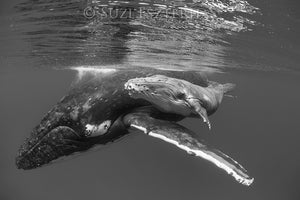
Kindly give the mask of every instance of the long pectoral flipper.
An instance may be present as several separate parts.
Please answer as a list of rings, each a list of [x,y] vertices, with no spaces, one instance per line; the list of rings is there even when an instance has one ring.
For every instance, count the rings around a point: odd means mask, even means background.
[[[234,160],[225,154],[218,150],[209,146],[202,141],[195,133],[180,125],[176,123],[168,121],[155,119],[144,113],[137,112],[128,114],[123,118],[124,124],[142,131],[147,134],[153,137],[161,139],[167,142],[175,145],[181,149],[185,150],[188,153],[202,158],[214,164],[218,167],[224,170],[229,174],[233,176],[238,182],[248,186],[252,183],[254,179],[249,176],[244,168]]]

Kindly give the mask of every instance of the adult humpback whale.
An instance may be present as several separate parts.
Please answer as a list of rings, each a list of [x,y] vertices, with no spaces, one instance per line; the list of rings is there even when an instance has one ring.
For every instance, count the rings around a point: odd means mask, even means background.
[[[245,185],[250,185],[253,181],[244,168],[231,158],[215,148],[209,146],[202,141],[197,134],[178,124],[176,122],[187,116],[192,116],[197,113],[205,119],[203,113],[212,114],[216,109],[222,98],[223,94],[226,90],[218,84],[213,84],[203,79],[199,73],[191,72],[159,71],[152,69],[144,69],[140,71],[133,70],[129,71],[118,70],[110,75],[99,78],[97,75],[91,75],[77,84],[64,98],[49,111],[38,126],[32,131],[31,135],[20,148],[16,161],[17,167],[24,169],[32,169],[43,165],[62,156],[66,156],[76,152],[88,150],[95,145],[102,145],[115,140],[129,133],[127,128],[131,127],[141,130],[150,136],[158,138],[175,145],[193,155],[201,157],[216,165],[231,175],[239,182]],[[169,107],[174,109],[162,110],[157,101],[152,101],[146,98],[133,98],[129,85],[138,87],[144,83],[155,82],[155,77],[160,84],[156,84],[155,91],[148,87],[148,91],[165,96],[172,96],[173,100],[184,96],[188,96],[187,100],[192,100],[191,107],[185,107],[184,110],[196,110],[189,113],[177,108],[180,103],[170,103]],[[216,96],[221,95],[220,100],[216,106],[212,108],[210,103],[214,94]],[[183,83],[181,87],[174,87],[169,83],[174,83],[178,84]],[[196,87],[202,88],[197,92],[192,89]],[[158,90],[158,88],[168,88],[171,90]],[[146,91],[140,90],[137,92],[146,94]],[[164,77],[167,81],[160,81]],[[178,96],[173,95],[177,93],[182,94]]]

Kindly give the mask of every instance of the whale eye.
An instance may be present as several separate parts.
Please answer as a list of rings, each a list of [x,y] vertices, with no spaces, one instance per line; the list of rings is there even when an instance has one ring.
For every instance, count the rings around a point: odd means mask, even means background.
[[[86,128],[85,132],[85,136],[88,137],[94,137],[103,135],[107,132],[111,125],[111,121],[109,120],[107,120],[98,125],[92,124],[88,124],[84,127]]]
[[[179,99],[185,99],[185,93],[181,92],[180,91],[177,95],[176,93],[176,97]]]

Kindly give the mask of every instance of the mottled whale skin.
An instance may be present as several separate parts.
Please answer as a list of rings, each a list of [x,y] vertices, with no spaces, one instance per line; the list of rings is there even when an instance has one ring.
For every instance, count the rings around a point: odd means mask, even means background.
[[[126,83],[132,79],[150,77],[158,75],[176,79],[176,82],[188,81],[188,84],[193,84],[202,87],[203,91],[213,85],[207,81],[199,73],[188,71],[169,71],[149,69],[142,70],[118,70],[106,76],[99,74],[86,75],[83,79],[73,86],[69,93],[58,102],[46,115],[42,120],[39,125],[35,127],[31,134],[21,147],[16,160],[17,167],[23,169],[31,169],[39,167],[48,163],[58,158],[72,154],[72,153],[85,151],[96,145],[104,145],[124,136],[129,133],[129,128],[134,128],[148,135],[162,140],[174,145],[192,155],[200,157],[212,163],[216,166],[222,169],[235,178],[238,182],[248,186],[253,182],[253,178],[248,175],[246,170],[237,162],[219,150],[206,144],[197,134],[175,122],[187,117],[170,109],[165,112],[157,108],[156,102],[152,102],[142,98],[132,98],[126,88]],[[216,109],[214,107],[213,111],[209,111],[208,114],[212,114]],[[170,95],[176,90],[175,86],[171,91]],[[161,85],[165,88],[169,85]]]
[[[187,80],[193,83],[205,87],[209,84],[199,73],[191,72],[144,69],[142,70],[119,70],[106,76],[94,74],[87,75],[71,89],[69,93],[65,96],[44,116],[39,125],[35,127],[30,136],[20,148],[16,161],[18,168],[27,169],[35,168],[62,156],[66,156],[75,152],[87,150],[96,144],[105,144],[113,141],[127,134],[127,130],[120,124],[114,124],[121,115],[129,112],[134,108],[149,105],[151,104],[143,99],[132,99],[124,88],[124,84],[130,79],[134,78],[151,76],[156,74],[160,74],[176,78]],[[87,137],[86,128],[87,125],[98,125],[109,120],[112,126],[107,134],[101,135],[96,135],[93,137]]]

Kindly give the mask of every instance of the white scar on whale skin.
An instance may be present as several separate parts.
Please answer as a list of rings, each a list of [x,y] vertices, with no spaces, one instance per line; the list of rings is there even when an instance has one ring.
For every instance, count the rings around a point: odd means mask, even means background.
[[[86,136],[89,137],[93,137],[105,134],[107,132],[111,125],[111,121],[109,120],[107,120],[98,125],[86,124],[85,129],[86,127]]]
[[[254,178],[250,178],[248,179],[241,176],[235,171],[223,163],[221,162],[216,158],[203,151],[192,149],[186,146],[180,144],[176,141],[170,139],[162,135],[154,133],[155,132],[150,131],[148,134],[153,137],[158,138],[167,142],[173,144],[189,153],[189,154],[193,154],[211,162],[217,166],[218,167],[226,171],[229,175],[233,176],[236,180],[237,181],[242,184],[248,186],[252,184],[254,180]],[[234,162],[237,164],[238,164],[236,161]]]

